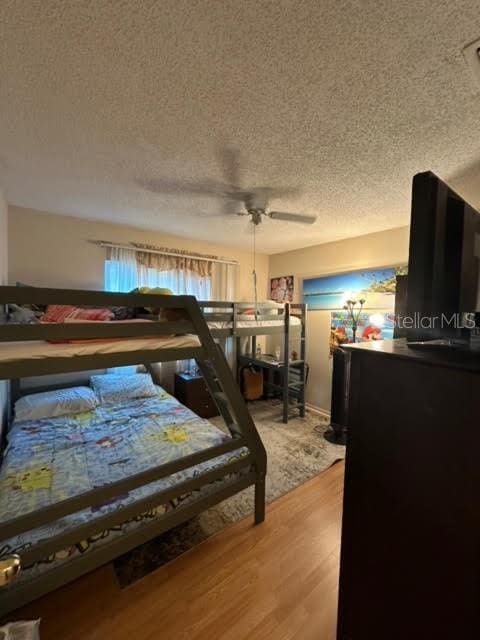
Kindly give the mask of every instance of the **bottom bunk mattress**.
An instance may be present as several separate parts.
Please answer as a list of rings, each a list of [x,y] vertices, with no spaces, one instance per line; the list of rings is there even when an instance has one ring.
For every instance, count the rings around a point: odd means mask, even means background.
[[[178,458],[225,442],[229,436],[182,405],[159,387],[158,395],[114,404],[101,404],[89,412],[32,421],[14,422],[8,436],[8,442],[0,472],[0,522],[6,521]],[[80,511],[0,543],[0,555],[23,552],[34,544],[124,507],[150,495],[247,455],[249,450],[241,448],[171,475],[112,499],[104,504]],[[194,492],[140,514],[121,524],[55,553],[23,570],[10,587],[50,570],[157,518],[187,501],[207,493],[229,478],[223,478]]]

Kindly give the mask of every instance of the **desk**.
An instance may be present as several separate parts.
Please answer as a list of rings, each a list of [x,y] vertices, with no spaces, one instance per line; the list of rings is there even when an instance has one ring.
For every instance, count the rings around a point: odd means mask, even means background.
[[[265,372],[264,378],[264,385],[267,389],[266,396],[270,394],[281,398],[283,403],[283,422],[288,423],[291,406],[289,402],[290,398],[294,398],[297,402],[293,405],[293,409],[298,410],[300,417],[304,417],[305,413],[305,389],[308,373],[308,366],[304,360],[289,360],[288,362],[276,360],[273,356],[268,356],[266,354],[258,357],[245,355],[239,356],[239,368],[247,366],[253,366],[258,368]]]

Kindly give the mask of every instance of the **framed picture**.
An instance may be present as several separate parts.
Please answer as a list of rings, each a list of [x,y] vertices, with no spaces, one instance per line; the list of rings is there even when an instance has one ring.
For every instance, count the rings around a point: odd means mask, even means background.
[[[303,281],[303,302],[308,304],[309,310],[342,310],[347,299],[354,300],[365,299],[365,308],[372,309],[394,309],[396,276],[406,273],[406,266],[348,272],[330,276],[310,278]]]
[[[270,295],[269,299],[279,303],[293,302],[294,284],[294,275],[284,276],[270,279]]]

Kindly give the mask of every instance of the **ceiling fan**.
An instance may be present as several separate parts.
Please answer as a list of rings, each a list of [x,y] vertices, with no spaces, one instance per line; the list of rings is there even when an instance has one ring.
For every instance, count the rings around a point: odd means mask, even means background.
[[[246,211],[236,213],[240,216],[250,216],[251,222],[257,227],[262,221],[263,217],[267,217],[274,220],[280,220],[305,224],[313,224],[316,220],[316,216],[312,216],[275,211],[268,211],[263,207],[253,206],[250,204],[245,203]]]
[[[262,223],[264,218],[304,224],[313,224],[316,220],[316,216],[269,210],[268,203],[270,199],[276,199],[297,194],[299,190],[294,188],[261,187],[245,189],[240,186],[240,152],[236,147],[227,146],[219,149],[219,161],[222,167],[226,182],[218,182],[214,180],[201,180],[196,182],[186,181],[176,181],[161,179],[140,180],[139,182],[143,188],[155,193],[174,194],[181,195],[186,193],[220,197],[224,199],[225,205],[222,215],[230,215],[249,216],[253,232],[252,257],[253,267],[252,271],[255,307],[255,316],[257,312],[256,234],[256,228]],[[243,204],[245,211],[238,211],[238,202]],[[147,146],[151,148],[151,144],[143,145]]]
[[[233,147],[225,147],[220,150],[219,159],[227,182],[218,182],[214,180],[201,180],[196,182],[186,181],[175,181],[160,179],[143,180],[139,183],[146,189],[155,193],[172,193],[180,195],[186,193],[219,197],[225,199],[225,207],[222,215],[229,215],[250,216],[250,220],[256,227],[266,218],[304,224],[313,224],[316,220],[316,216],[269,210],[268,203],[270,199],[276,199],[297,194],[299,190],[292,188],[261,187],[245,189],[240,186],[240,153],[238,149]],[[238,211],[238,202],[243,204],[245,211]]]

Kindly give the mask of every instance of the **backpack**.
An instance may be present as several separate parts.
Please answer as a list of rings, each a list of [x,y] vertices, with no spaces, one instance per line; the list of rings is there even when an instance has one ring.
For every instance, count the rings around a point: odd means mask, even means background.
[[[260,399],[263,395],[263,373],[261,369],[258,369],[251,365],[241,368],[241,386],[243,397],[247,400],[255,400]]]

